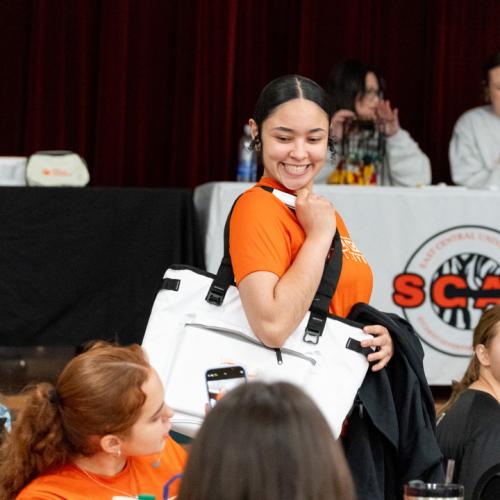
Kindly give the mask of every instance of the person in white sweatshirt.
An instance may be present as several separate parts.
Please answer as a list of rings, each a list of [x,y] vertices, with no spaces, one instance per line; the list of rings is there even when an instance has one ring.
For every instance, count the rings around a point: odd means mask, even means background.
[[[449,147],[449,157],[453,182],[471,188],[488,189],[500,189],[500,51],[490,57],[484,66],[483,75],[487,105],[474,108],[464,113],[456,122]]]
[[[377,183],[383,185],[408,186],[427,185],[431,183],[431,168],[429,159],[407,132],[400,127],[398,109],[392,107],[390,101],[383,99],[384,82],[377,70],[358,60],[347,60],[336,64],[331,71],[326,89],[330,95],[335,112],[332,121],[332,132],[338,144],[342,144],[344,129],[354,120],[363,120],[369,123],[372,122],[376,137],[381,149],[380,160],[382,167]],[[339,150],[330,167],[326,166],[317,178],[319,182],[326,181],[343,156],[343,150]]]

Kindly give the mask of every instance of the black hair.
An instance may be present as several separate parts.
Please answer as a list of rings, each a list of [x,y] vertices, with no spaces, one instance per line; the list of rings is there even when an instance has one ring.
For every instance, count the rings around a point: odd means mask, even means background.
[[[312,80],[303,76],[295,74],[281,76],[271,81],[262,90],[256,103],[253,117],[257,126],[257,136],[252,142],[252,148],[260,143],[261,129],[263,123],[273,112],[277,107],[291,100],[300,98],[308,100],[318,105],[326,114],[330,123],[333,113],[330,97],[326,91],[318,84]],[[334,151],[334,140],[330,138],[328,143],[330,151]]]
[[[500,51],[491,55],[487,60],[483,67],[483,80],[485,85],[487,86],[489,82],[489,71],[497,67],[500,67]]]
[[[370,72],[374,73],[378,81],[380,90],[385,92],[385,82],[379,70],[372,66],[358,60],[346,60],[338,63],[332,68],[330,72],[326,89],[330,96],[333,107],[333,112],[344,109],[355,111],[355,102],[357,97],[364,94],[366,90],[365,86],[366,76]]]

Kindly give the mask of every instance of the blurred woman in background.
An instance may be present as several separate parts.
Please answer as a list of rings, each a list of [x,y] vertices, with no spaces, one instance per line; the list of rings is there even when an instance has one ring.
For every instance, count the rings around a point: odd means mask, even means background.
[[[483,70],[483,82],[487,104],[470,110],[463,114],[458,120],[455,126],[449,148],[449,156],[452,178],[455,183],[472,188],[485,188],[492,187],[500,189],[500,51],[488,58]]]
[[[332,132],[339,145],[338,155],[333,159],[333,168],[327,168],[316,180],[320,182],[373,184],[369,178],[349,181],[349,177],[342,179],[336,179],[335,170],[341,161],[344,166],[344,172],[352,172],[352,167],[361,164],[363,169],[368,164],[376,165],[378,169],[376,183],[385,185],[406,186],[426,185],[431,183],[431,172],[430,161],[411,137],[409,133],[400,127],[398,108],[392,108],[390,100],[384,100],[385,83],[383,79],[376,69],[360,61],[354,60],[346,60],[335,65],[331,70],[326,88],[332,100],[333,107]]]

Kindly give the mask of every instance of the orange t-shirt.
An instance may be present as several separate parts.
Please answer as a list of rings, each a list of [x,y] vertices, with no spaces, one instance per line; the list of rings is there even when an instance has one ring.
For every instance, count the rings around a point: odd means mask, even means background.
[[[96,481],[91,479],[71,462],[60,469],[42,475],[36,478],[23,489],[16,498],[19,500],[46,500],[51,499],[90,500],[111,500],[113,496],[132,496],[140,494],[152,494],[158,499],[163,499],[163,488],[166,482],[176,474],[181,473],[186,461],[186,451],[172,439],[168,437],[160,457],[159,464],[155,463],[159,455],[153,455],[137,457],[129,457],[124,470],[112,477],[92,474]],[[169,491],[170,498],[178,494],[180,481],[174,481]]]
[[[230,223],[230,252],[235,278],[237,285],[245,277],[253,272],[260,271],[272,272],[279,277],[283,276],[291,265],[305,240],[305,234],[294,212],[272,194],[257,186],[263,185],[294,194],[273,179],[264,177],[259,182],[240,197],[234,208]],[[337,212],[336,220],[341,239],[343,253],[342,268],[336,291],[330,305],[330,313],[343,317],[347,316],[353,305],[358,302],[369,302],[373,284],[373,276],[366,259],[352,241],[341,217]]]

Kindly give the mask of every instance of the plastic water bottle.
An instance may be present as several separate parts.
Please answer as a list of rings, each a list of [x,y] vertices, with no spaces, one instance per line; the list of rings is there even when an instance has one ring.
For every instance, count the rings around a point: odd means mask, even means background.
[[[8,432],[12,431],[11,430],[11,423],[12,421],[11,414],[8,408],[2,404],[0,404],[0,435],[4,429]]]
[[[244,127],[244,133],[240,139],[239,144],[239,158],[236,179],[240,182],[255,182],[257,179],[257,164],[255,151],[249,148],[252,140],[250,132],[251,132],[250,125],[246,124]]]

